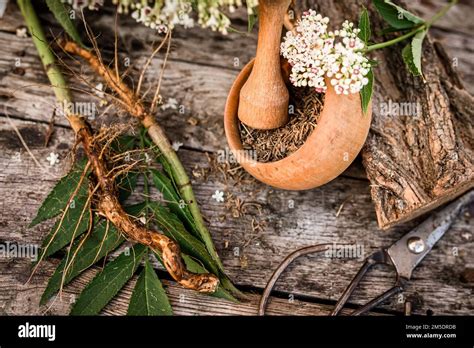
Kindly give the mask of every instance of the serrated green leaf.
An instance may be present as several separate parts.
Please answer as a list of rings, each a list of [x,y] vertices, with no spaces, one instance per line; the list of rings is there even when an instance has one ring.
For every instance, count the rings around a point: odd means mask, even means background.
[[[60,0],[46,0],[47,5],[50,11],[51,11],[58,22],[66,32],[74,41],[80,45],[85,48],[81,38],[72,20],[67,6]]]
[[[363,8],[363,12],[362,10],[359,20],[359,27],[360,31],[358,37],[367,44],[369,41],[371,37],[371,29],[368,11],[367,10],[366,8]]]
[[[172,183],[170,179],[160,172],[154,169],[150,170],[152,177],[153,182],[156,188],[162,193],[167,205],[174,214],[176,214],[185,225],[197,238],[201,239],[199,232],[196,227],[192,215],[187,206],[174,188]]]
[[[428,31],[424,30],[417,33],[413,38],[410,44],[406,45],[402,51],[402,56],[410,72],[415,76],[422,76],[421,58],[422,54],[422,44],[427,32]]]
[[[80,189],[69,205],[63,217],[58,219],[49,233],[43,241],[41,255],[46,258],[61,249],[65,246],[70,244],[72,240],[78,237],[88,230],[91,215],[90,208],[90,202],[88,202],[88,189],[86,185],[81,185]]]
[[[388,22],[393,28],[400,29],[406,29],[414,27],[420,25],[424,23],[423,19],[420,18],[399,6],[388,0],[372,0],[376,8],[384,20]]]
[[[96,223],[93,231],[81,245],[81,241],[76,241],[70,251],[70,259],[68,262],[68,270],[66,276],[64,276],[64,281],[63,285],[66,285],[77,276],[115,249],[125,240],[112,224],[109,224],[108,230],[106,221],[103,220]],[[50,279],[39,304],[44,305],[60,288],[66,263],[66,255]]]
[[[133,276],[143,257],[147,248],[140,244],[133,247],[129,254],[123,253],[114,260],[108,263],[104,268],[86,287],[82,292],[71,310],[71,315],[97,315],[120,290],[131,277]]]
[[[82,175],[87,161],[83,160],[78,162],[68,174],[61,178],[50,192],[39,208],[36,216],[28,227],[32,227],[42,222],[52,218],[60,214],[66,206],[70,198],[76,189]],[[88,178],[84,178],[83,185],[87,187]]]
[[[174,315],[166,293],[155,271],[150,264],[148,258],[145,263],[145,266],[138,279],[132,294],[129,305],[127,314],[135,316],[165,316]]]
[[[184,252],[197,258],[214,274],[219,274],[219,268],[209,254],[205,246],[202,242],[187,231],[181,221],[171,212],[165,207],[156,202],[150,202],[149,205],[153,212],[153,219],[160,229],[165,235],[179,243],[180,247]]]
[[[373,89],[373,71],[371,67],[366,77],[368,78],[369,82],[362,88],[360,92],[362,109],[364,114],[366,114],[371,100]]]

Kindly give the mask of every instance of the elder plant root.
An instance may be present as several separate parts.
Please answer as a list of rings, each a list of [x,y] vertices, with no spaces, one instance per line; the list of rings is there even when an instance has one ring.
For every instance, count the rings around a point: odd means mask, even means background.
[[[195,196],[193,192],[189,178],[177,155],[163,130],[156,121],[152,114],[132,90],[120,79],[116,73],[102,63],[98,57],[91,51],[83,48],[73,41],[60,41],[59,43],[65,52],[78,56],[84,59],[97,74],[102,77],[110,88],[116,92],[121,102],[119,106],[123,107],[132,116],[140,120],[144,127],[148,130],[148,134],[163,156],[175,172],[174,177],[180,193],[188,205],[191,213],[195,220],[196,226],[207,249],[211,256],[217,263],[222,271],[223,267],[218,256],[199,210]]]
[[[164,264],[167,270],[174,279],[183,286],[201,292],[211,293],[216,291],[219,281],[217,277],[211,274],[196,274],[188,272],[182,259],[179,245],[171,239],[161,234],[147,228],[131,220],[119,202],[117,196],[117,190],[114,178],[110,175],[106,165],[100,155],[99,151],[94,146],[92,131],[82,116],[70,113],[66,116],[79,141],[83,146],[99,188],[97,192],[99,212],[115,225],[117,229],[134,241],[145,245],[161,253]],[[19,0],[18,3],[33,40],[52,86],[57,99],[59,103],[70,102],[72,98],[67,85],[60,70],[56,65],[55,57],[48,44],[44,33],[30,0]]]

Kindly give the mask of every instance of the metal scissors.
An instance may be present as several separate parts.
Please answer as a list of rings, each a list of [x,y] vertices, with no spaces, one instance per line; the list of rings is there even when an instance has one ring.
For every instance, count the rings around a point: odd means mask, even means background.
[[[375,265],[382,264],[393,267],[396,272],[396,280],[394,286],[354,311],[349,315],[356,316],[361,315],[374,308],[389,298],[403,291],[406,285],[411,278],[413,271],[449,229],[465,205],[474,201],[474,190],[472,190],[441,210],[434,213],[423,222],[389,247],[380,249],[369,256],[337,302],[331,314],[333,316],[338,315],[366,273]],[[306,254],[323,252],[333,245],[327,243],[306,247],[298,250],[289,255],[275,271],[266,286],[259,304],[259,315],[264,315],[267,302],[274,285],[287,266],[297,258]]]

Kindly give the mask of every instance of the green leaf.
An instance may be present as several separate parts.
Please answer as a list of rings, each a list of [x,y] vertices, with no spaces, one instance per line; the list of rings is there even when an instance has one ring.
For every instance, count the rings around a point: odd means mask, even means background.
[[[68,174],[60,179],[55,186],[50,192],[38,210],[37,214],[28,227],[32,227],[42,222],[52,218],[60,214],[66,206],[70,198],[73,194],[77,187],[87,162],[86,160],[82,160],[74,166]],[[84,178],[83,185],[87,186],[87,178]]]
[[[193,256],[200,260],[212,273],[219,274],[219,268],[208,252],[205,246],[202,242],[187,231],[181,221],[170,211],[156,202],[150,202],[149,206],[152,210],[154,214],[153,219],[165,235],[179,243],[180,246],[184,252]]]
[[[117,178],[117,185],[119,192],[119,200],[120,202],[124,202],[131,194],[134,190],[136,186],[139,177],[141,173],[137,172],[128,172],[127,174],[121,175]]]
[[[194,235],[200,239],[200,235],[197,229],[192,215],[187,206],[181,198],[175,189],[170,179],[160,172],[155,169],[150,170],[155,187],[162,193],[167,205],[174,214],[176,214],[185,225]]]
[[[210,273],[205,269],[206,268],[188,255],[184,254],[182,254],[183,259],[185,262],[187,270],[194,273],[200,274],[205,273]],[[226,299],[238,303],[236,302],[240,302],[234,297],[226,290],[219,284],[219,285],[216,291],[210,295],[215,297],[220,298]]]
[[[133,247],[129,254],[123,253],[114,260],[108,263],[104,268],[85,288],[71,310],[71,315],[94,315],[98,314],[134,274],[147,249],[146,247],[140,244]]]
[[[363,8],[363,10],[361,13],[359,20],[359,27],[360,31],[358,37],[367,44],[369,41],[371,37],[371,30],[369,16],[368,12],[366,8]]]
[[[422,76],[421,58],[422,54],[422,47],[423,41],[428,31],[424,30],[417,33],[413,38],[410,44],[407,44],[402,51],[402,56],[410,72],[415,76]]]
[[[424,23],[423,19],[420,18],[399,6],[388,0],[372,0],[376,8],[384,20],[388,22],[393,28],[400,29],[406,29],[414,27],[420,25]]]
[[[127,314],[135,316],[157,316],[174,315],[166,293],[155,271],[150,264],[148,258],[145,263],[145,266],[138,279],[132,294],[129,305]]]
[[[80,240],[76,241],[70,251],[70,258],[68,262],[68,269],[63,285],[67,284],[77,276],[115,249],[125,240],[110,222],[108,229],[106,221],[102,220],[96,224],[92,233],[82,244]],[[43,305],[60,289],[66,262],[66,255],[50,279],[39,304]]]
[[[209,273],[207,269],[199,262],[190,256],[186,254],[182,253],[181,255],[185,263],[187,270],[193,273],[200,274],[205,273]],[[222,286],[220,283],[217,289],[214,293],[207,294],[217,298],[221,298],[229,300],[233,302],[238,303],[239,301],[226,290]],[[154,253],[160,263],[164,266],[164,264],[161,255],[158,251],[154,251]]]
[[[248,33],[250,33],[253,29],[256,23],[258,18],[258,14],[255,8],[252,12],[253,13],[248,14]]]
[[[58,22],[66,32],[74,41],[80,45],[85,48],[85,46],[82,41],[80,36],[70,16],[68,8],[61,0],[46,0],[47,5],[50,11],[51,11]]]
[[[88,189],[86,184],[82,184],[77,194],[72,200],[63,217],[59,218],[54,225],[50,232],[43,241],[41,254],[43,257],[47,257],[69,244],[76,238],[88,230],[90,219],[90,202],[88,202]]]
[[[363,87],[360,92],[362,108],[364,114],[366,114],[371,100],[373,89],[373,77],[374,79],[372,67],[368,72],[367,77],[369,81],[368,84]]]

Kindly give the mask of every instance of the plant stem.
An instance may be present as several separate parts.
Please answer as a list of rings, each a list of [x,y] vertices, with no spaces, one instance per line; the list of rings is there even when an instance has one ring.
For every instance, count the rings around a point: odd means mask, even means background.
[[[71,102],[72,98],[62,73],[57,66],[55,57],[48,45],[45,35],[38,18],[30,1],[28,0],[19,0],[17,1],[23,16],[25,19],[27,26],[40,57],[57,99],[59,103]]]
[[[442,17],[448,12],[450,8],[458,3],[458,0],[452,0],[444,7],[428,21],[426,22],[427,28],[427,29],[435,22]]]
[[[417,26],[414,30],[410,31],[410,32],[398,37],[391,40],[376,44],[370,45],[367,47],[365,51],[366,53],[372,51],[388,47],[402,41],[410,37],[415,35],[416,33],[425,28],[425,25]]]
[[[209,231],[206,226],[202,216],[188,176],[182,164],[162,128],[158,126],[152,117],[147,115],[143,121],[144,126],[147,128],[149,135],[153,142],[159,149],[161,153],[169,164],[173,171],[173,176],[182,198],[185,200],[194,219],[196,226],[207,249],[211,256],[218,265],[222,272],[224,269],[222,263],[216,251]]]
[[[19,0],[17,1],[35,46],[38,52],[46,73],[51,84],[57,100],[61,105],[73,129],[76,133],[86,126],[82,118],[75,115],[71,114],[69,108],[63,106],[72,102],[72,97],[70,91],[61,71],[57,65],[55,57],[47,42],[45,34],[30,0]]]
[[[149,188],[148,172],[147,170],[143,173],[144,181],[144,185],[143,189],[145,204],[146,202],[145,208],[145,212],[146,222],[145,224],[147,228],[149,225],[148,219],[150,206],[149,208],[150,201],[149,194],[150,191]],[[145,132],[144,130],[140,130],[140,146],[143,152],[144,151],[145,151],[146,146],[145,141]]]
[[[402,41],[415,35],[422,30],[428,30],[432,25],[435,22],[446,14],[452,6],[454,6],[459,0],[453,0],[445,6],[428,21],[416,27],[411,31],[403,35],[388,41],[376,44],[370,45],[364,50],[365,53],[379,49],[385,48],[395,44]]]

